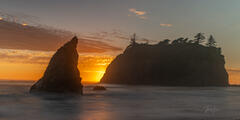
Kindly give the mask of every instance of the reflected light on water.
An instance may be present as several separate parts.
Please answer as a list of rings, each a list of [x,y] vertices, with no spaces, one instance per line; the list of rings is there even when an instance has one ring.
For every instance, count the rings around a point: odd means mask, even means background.
[[[104,111],[98,110],[100,111],[88,111],[83,113],[85,114],[79,115],[79,119],[82,120],[111,120],[113,118],[113,114],[109,111],[106,111],[102,110]]]
[[[111,101],[111,99],[106,99],[106,95],[105,97],[104,93],[96,93],[91,91],[91,88],[85,88],[85,93],[87,97],[82,98],[81,102],[85,102],[85,104],[81,104],[81,108],[85,111],[82,111],[82,113],[78,115],[78,119],[81,120],[112,120],[117,117],[115,116],[117,115],[114,110],[114,107]]]

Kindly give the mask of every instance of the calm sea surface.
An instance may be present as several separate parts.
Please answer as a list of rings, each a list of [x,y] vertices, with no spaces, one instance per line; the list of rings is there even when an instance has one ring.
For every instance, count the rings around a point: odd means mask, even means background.
[[[29,89],[33,82],[16,82],[2,81],[0,84],[0,120],[179,120],[240,120],[240,87],[230,87],[226,88],[222,87],[211,87],[201,88],[195,87],[191,88],[181,87],[168,87],[146,86],[105,85],[103,86],[107,87],[107,91],[92,91],[92,85],[85,86],[83,96],[75,95],[49,94],[40,95],[33,94],[29,94]]]

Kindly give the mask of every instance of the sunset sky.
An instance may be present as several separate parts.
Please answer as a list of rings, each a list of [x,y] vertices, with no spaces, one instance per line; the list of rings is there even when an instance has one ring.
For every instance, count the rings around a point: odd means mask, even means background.
[[[137,33],[139,43],[149,41],[150,44],[156,43],[167,38],[172,40],[179,37],[188,37],[192,38],[197,32],[203,32],[206,36],[213,35],[220,46],[225,57],[226,63],[226,67],[230,75],[230,80],[232,84],[240,84],[240,39],[240,16],[238,13],[240,10],[240,0],[37,0],[0,0],[0,80],[38,80],[42,75],[51,57],[58,48],[76,34],[79,38],[78,52],[80,53],[79,60],[79,67],[81,76],[84,82],[95,82],[99,81],[107,66],[114,58],[117,55],[123,51],[129,43],[129,38],[133,33]]]

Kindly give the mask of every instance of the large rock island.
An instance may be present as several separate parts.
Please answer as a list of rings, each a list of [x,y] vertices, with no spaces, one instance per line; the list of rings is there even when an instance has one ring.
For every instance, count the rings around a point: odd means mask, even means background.
[[[72,40],[67,43],[56,52],[51,59],[49,64],[44,74],[44,76],[31,87],[30,92],[47,92],[66,93],[78,93],[82,94],[82,86],[81,82],[80,73],[77,67],[78,63],[78,53],[76,49],[77,47],[78,39],[79,38],[76,37],[72,38]]]
[[[202,40],[206,38],[200,33],[194,37],[197,38],[193,40],[189,40],[186,38],[180,38],[173,41],[169,43],[170,40],[165,40],[158,43],[159,44],[150,45],[146,43],[136,43],[133,37],[132,43],[128,46],[124,52],[116,57],[107,68],[105,73],[101,80],[101,83],[123,84],[134,85],[150,85],[173,86],[228,86],[228,74],[224,68],[225,62],[224,57],[221,53],[221,48],[216,48],[214,39],[211,35],[206,45],[203,45]]]

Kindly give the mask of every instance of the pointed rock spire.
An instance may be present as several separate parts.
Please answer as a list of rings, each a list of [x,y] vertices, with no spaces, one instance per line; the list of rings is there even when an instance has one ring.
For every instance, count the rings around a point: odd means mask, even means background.
[[[80,73],[77,67],[78,63],[78,53],[76,48],[77,48],[78,39],[75,35],[75,37],[73,37],[71,41],[67,42],[64,46],[57,50],[57,51],[53,56],[51,59],[49,64],[42,78],[38,81],[31,87],[30,92],[51,92],[64,93],[68,92],[73,93],[81,93],[82,95],[82,86],[81,82]]]

